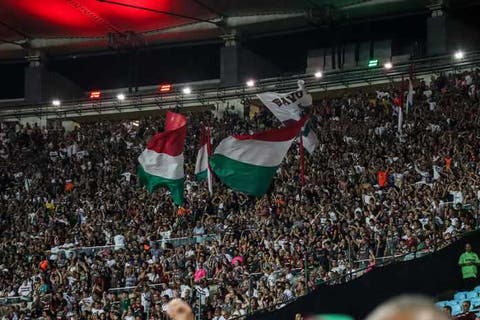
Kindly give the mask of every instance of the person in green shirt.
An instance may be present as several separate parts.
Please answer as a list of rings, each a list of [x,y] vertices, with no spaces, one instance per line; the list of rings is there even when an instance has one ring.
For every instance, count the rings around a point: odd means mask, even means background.
[[[473,289],[477,283],[477,276],[478,272],[477,265],[480,264],[480,260],[478,256],[475,252],[472,252],[472,247],[468,242],[465,247],[465,252],[461,254],[458,263],[461,268],[462,275],[464,283],[464,289],[468,291]]]

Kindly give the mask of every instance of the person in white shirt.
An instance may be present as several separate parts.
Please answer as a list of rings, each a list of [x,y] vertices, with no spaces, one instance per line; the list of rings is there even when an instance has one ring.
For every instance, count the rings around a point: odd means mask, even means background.
[[[196,236],[201,236],[205,234],[205,230],[200,221],[197,221],[196,225],[193,230],[193,234]]]
[[[96,302],[94,307],[92,307],[91,311],[92,315],[96,315],[100,316],[102,313],[106,313],[105,312],[102,307],[100,303],[98,302]]]
[[[125,237],[123,235],[119,234],[120,235],[115,235],[114,238],[115,250],[117,250],[125,247]]]
[[[200,297],[200,301],[202,305],[205,305],[209,297],[209,290],[207,286],[206,286],[204,282],[200,283],[202,284],[196,286],[195,288],[197,292],[197,296],[198,294]]]
[[[169,299],[173,298],[173,291],[169,288],[168,288],[166,283],[163,283],[162,285],[163,291],[161,293],[162,298],[164,296],[168,296]]]
[[[32,282],[27,279],[28,280],[24,280],[22,284],[19,288],[18,290],[18,294],[23,297],[26,297],[31,295],[32,291]]]

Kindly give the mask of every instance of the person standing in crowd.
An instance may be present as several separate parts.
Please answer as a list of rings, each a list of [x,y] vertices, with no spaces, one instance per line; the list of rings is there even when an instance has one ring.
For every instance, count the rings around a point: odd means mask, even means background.
[[[461,268],[462,275],[464,283],[464,289],[469,290],[473,289],[477,283],[477,278],[478,270],[477,265],[480,264],[480,261],[476,253],[472,251],[471,245],[468,242],[465,246],[465,252],[460,255],[459,261],[459,265]]]

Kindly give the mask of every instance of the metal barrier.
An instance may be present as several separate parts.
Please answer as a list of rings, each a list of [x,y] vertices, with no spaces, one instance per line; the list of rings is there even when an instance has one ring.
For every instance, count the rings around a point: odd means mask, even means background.
[[[61,252],[65,254],[67,258],[74,254],[77,255],[82,253],[88,256],[94,255],[100,251],[105,250],[118,250],[127,247],[126,245],[105,245],[103,246],[77,247],[59,247],[46,251],[52,254],[57,254]],[[207,241],[216,241],[221,242],[221,235],[217,234],[207,234],[207,235],[187,237],[168,238],[152,241],[154,243],[160,243],[164,248],[166,244],[170,244],[174,247],[177,247],[186,245],[201,244]]]
[[[170,244],[174,247],[177,247],[187,245],[200,244],[204,243],[208,241],[214,241],[221,242],[221,235],[217,234],[209,234],[205,235],[189,237],[169,238],[168,238],[155,241],[153,242],[160,243],[164,248],[166,244]]]
[[[25,302],[30,302],[33,300],[29,297],[19,296],[14,296],[10,297],[1,297],[0,300],[0,306],[10,305],[13,304],[17,304]]]

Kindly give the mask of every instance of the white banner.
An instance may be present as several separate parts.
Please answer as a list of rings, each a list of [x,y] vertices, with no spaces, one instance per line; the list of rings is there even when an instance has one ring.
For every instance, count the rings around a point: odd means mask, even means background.
[[[281,122],[285,122],[291,120],[299,121],[301,117],[301,108],[308,107],[312,105],[312,96],[301,87],[299,90],[285,94],[274,93],[270,92],[259,94],[257,96],[262,102]]]
[[[286,94],[272,93],[271,92],[259,94],[257,96],[262,102],[274,115],[277,118],[282,122],[286,122],[292,120],[299,121],[302,113],[302,108],[312,106],[312,97],[305,88],[303,80],[299,80],[298,85],[299,87],[297,91],[291,92]],[[302,129],[304,147],[311,155],[318,144],[318,139],[315,132],[305,125]]]

